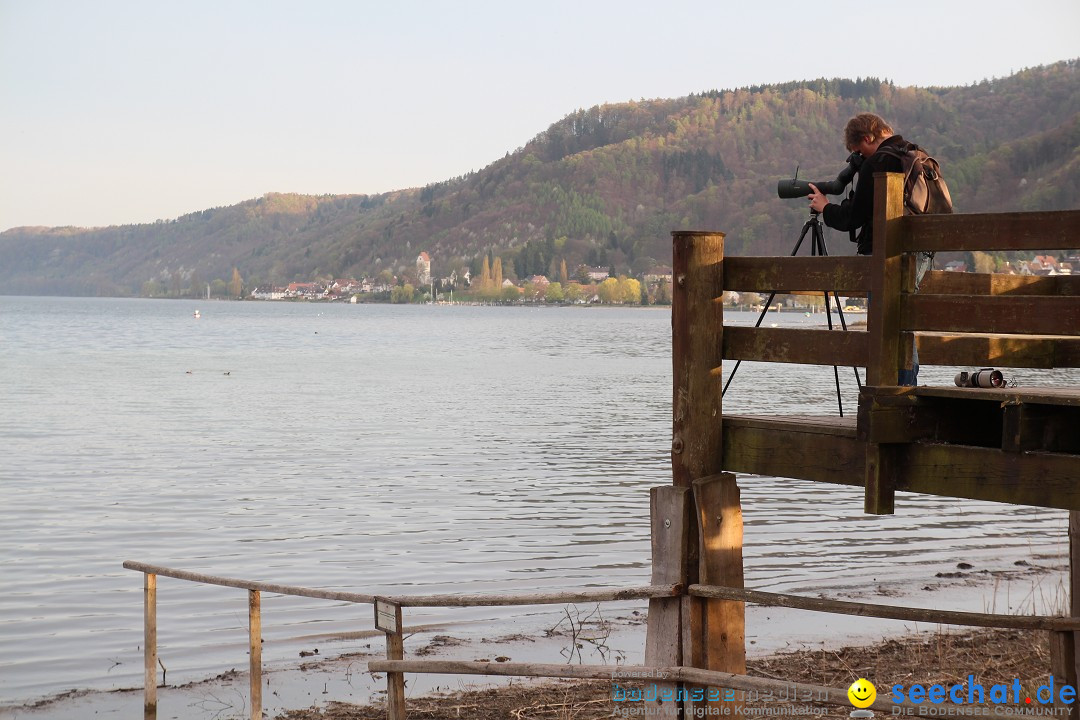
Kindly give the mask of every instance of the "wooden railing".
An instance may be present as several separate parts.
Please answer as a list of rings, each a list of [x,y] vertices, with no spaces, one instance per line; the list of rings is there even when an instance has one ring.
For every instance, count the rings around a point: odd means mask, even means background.
[[[757,691],[799,690],[800,696],[812,696],[817,704],[847,706],[846,690],[681,666],[576,665],[568,664],[471,662],[458,660],[404,660],[402,607],[469,607],[611,602],[641,599],[660,600],[683,597],[716,598],[812,611],[963,626],[1048,630],[1052,636],[1080,631],[1080,618],[985,614],[869,604],[699,584],[685,588],[677,584],[524,594],[416,595],[381,595],[335,591],[209,575],[127,560],[122,566],[144,574],[144,719],[157,718],[157,576],[163,576],[196,583],[236,588],[248,592],[250,719],[263,720],[262,683],[261,593],[288,595],[374,605],[376,627],[386,633],[387,659],[369,662],[369,671],[386,673],[388,720],[405,720],[404,672],[527,677],[610,679],[620,672],[626,677],[664,676],[663,685],[676,683]],[[895,707],[914,707],[908,703],[897,705],[882,698],[871,707],[888,712]],[[676,717],[677,708],[670,706],[668,716]]]
[[[374,605],[376,628],[384,630],[387,638],[387,660],[402,661],[403,646],[402,607],[469,607],[611,602],[679,596],[684,588],[677,585],[651,586],[519,594],[407,595],[382,595],[335,591],[210,575],[134,561],[124,561],[123,568],[144,573],[144,718],[157,718],[157,577],[162,576],[197,583],[242,589],[248,592],[250,717],[254,720],[262,720],[261,593],[269,593]],[[404,678],[400,672],[387,670],[388,717],[397,720],[404,718]]]
[[[1054,212],[902,216],[902,178],[894,173],[877,176],[878,207],[884,208],[875,222],[875,255],[856,257],[723,257],[722,289],[756,293],[833,292],[847,296],[871,296],[866,333],[782,328],[723,327],[723,359],[867,367],[869,386],[894,386],[898,371],[909,359],[912,334],[916,334],[922,364],[1046,368],[1080,367],[1080,275],[1050,277],[932,271],[923,281],[918,295],[913,292],[913,252],[986,251],[1048,251],[1080,248],[1080,210]]]

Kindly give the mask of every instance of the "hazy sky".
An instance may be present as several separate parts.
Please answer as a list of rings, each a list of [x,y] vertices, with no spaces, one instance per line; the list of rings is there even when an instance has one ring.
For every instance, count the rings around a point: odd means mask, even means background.
[[[1080,0],[849,2],[618,0],[473,1],[355,0],[0,0],[0,230],[21,225],[101,225],[148,222],[260,196],[269,191],[311,193],[373,193],[426,184],[480,169],[577,109],[608,102],[683,96],[691,92],[822,77],[880,77],[902,85],[964,85],[1080,55]],[[925,51],[915,52],[921,27]]]

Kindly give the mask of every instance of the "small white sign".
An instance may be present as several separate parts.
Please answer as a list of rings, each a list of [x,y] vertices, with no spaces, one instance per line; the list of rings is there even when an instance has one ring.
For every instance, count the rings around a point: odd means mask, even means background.
[[[376,599],[375,604],[375,624],[376,628],[387,633],[395,633],[400,632],[400,607],[386,600]]]

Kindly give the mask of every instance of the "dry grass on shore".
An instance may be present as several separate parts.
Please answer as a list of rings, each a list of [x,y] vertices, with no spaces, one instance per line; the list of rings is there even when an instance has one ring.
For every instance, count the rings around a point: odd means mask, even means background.
[[[775,679],[844,689],[860,676],[875,682],[881,695],[894,684],[960,684],[970,675],[986,686],[1019,678],[1024,688],[1033,689],[1045,682],[1049,671],[1049,652],[1045,633],[1007,630],[981,630],[972,632],[932,634],[837,650],[801,650],[750,661],[748,674]],[[408,717],[429,720],[589,720],[614,717],[621,706],[611,699],[611,681],[562,681],[539,684],[524,683],[492,689],[468,691],[408,700]],[[295,710],[280,714],[276,720],[384,720],[386,713],[382,705],[360,706],[333,702],[325,707]],[[847,717],[849,708],[828,708],[827,717]]]

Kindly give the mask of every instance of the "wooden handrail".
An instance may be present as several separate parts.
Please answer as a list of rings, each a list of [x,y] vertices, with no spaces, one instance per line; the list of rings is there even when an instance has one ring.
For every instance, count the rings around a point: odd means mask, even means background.
[[[964,626],[1036,630],[1080,630],[1080,618],[991,614],[906,607],[818,598],[709,585],[694,584],[687,587],[688,594],[698,597],[719,598],[747,602],[755,604],[829,613]]]
[[[1076,249],[1080,244],[1080,210],[993,213],[908,216],[898,219],[903,251],[951,252],[956,251],[1043,251]],[[875,230],[875,241],[879,236]]]
[[[622,588],[601,588],[590,590],[511,594],[482,594],[382,595],[324,590],[203,574],[134,561],[124,561],[123,568],[193,582],[278,594],[359,603],[373,604],[376,598],[404,607],[463,607],[506,606],[619,601],[679,596],[683,590],[681,585],[653,585]]]
[[[842,332],[838,326],[835,332],[823,329],[793,328],[758,328],[735,326],[724,326],[723,343],[723,359],[734,360],[844,366],[866,366],[869,354],[869,338],[866,332]]]
[[[858,295],[865,296],[869,284],[870,258],[863,256],[812,256],[808,257],[792,256],[773,257],[751,256],[729,256],[724,258],[723,281],[725,290],[788,293],[803,291],[828,291],[847,296]]]

